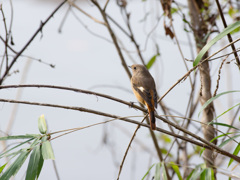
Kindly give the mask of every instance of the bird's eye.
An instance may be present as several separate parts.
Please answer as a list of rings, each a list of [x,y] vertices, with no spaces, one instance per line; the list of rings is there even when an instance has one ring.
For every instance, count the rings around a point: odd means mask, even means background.
[[[136,67],[133,68],[136,70]]]

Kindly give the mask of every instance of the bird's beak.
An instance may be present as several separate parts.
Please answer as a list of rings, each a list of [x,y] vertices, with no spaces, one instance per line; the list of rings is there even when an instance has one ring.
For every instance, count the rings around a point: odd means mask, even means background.
[[[131,66],[127,66],[130,68],[131,68]]]

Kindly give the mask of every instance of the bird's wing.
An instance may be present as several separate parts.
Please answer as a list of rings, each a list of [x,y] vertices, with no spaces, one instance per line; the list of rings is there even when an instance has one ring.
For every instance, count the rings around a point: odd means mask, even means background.
[[[154,98],[153,96],[154,100],[154,105],[156,109],[157,107],[157,101],[158,99],[156,90],[154,88]]]
[[[153,104],[151,102],[152,98],[154,98],[151,92],[150,93],[150,89],[146,89],[141,86],[138,86],[134,84],[132,85],[133,87],[139,94],[146,102],[150,107],[153,107]],[[156,106],[156,105],[154,102],[155,106]]]

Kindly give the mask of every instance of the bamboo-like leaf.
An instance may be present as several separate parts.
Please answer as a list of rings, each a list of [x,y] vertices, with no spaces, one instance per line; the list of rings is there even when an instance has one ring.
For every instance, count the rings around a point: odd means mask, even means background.
[[[225,28],[225,29],[209,42],[206,44],[198,54],[196,58],[193,63],[193,66],[199,65],[198,64],[206,52],[218,41],[239,27],[240,27],[240,21],[238,21],[234,23]]]
[[[38,127],[41,134],[46,134],[47,130],[47,126],[46,121],[44,115],[41,115],[38,120]]]
[[[23,139],[28,139],[37,137],[34,135],[28,134],[26,135],[22,135],[14,136],[10,136],[0,137],[0,141],[4,140],[8,140]]]
[[[154,163],[148,170],[143,177],[142,180],[144,180],[147,175],[148,175],[150,171],[155,165]]]
[[[239,103],[235,105],[225,111],[211,121],[210,123],[217,119],[231,110],[236,107],[240,105],[240,103]]]
[[[52,147],[50,142],[49,141],[45,141],[44,143],[43,141],[42,148],[42,155],[44,160],[48,159],[52,159],[55,160],[55,159]]]
[[[161,178],[161,163],[157,163],[156,165],[155,172],[154,180],[160,180]]]
[[[152,57],[148,62],[146,66],[147,69],[150,69],[156,60],[157,56],[161,55],[158,53]]]
[[[6,162],[5,164],[0,167],[0,173],[1,173],[7,164]]]
[[[225,94],[237,92],[240,92],[239,90],[235,90],[237,91],[228,91],[218,94],[215,96],[209,99],[201,108],[199,114],[198,112],[198,117],[202,111],[211,103],[216,99],[221,96]]]
[[[222,142],[219,146],[220,148],[227,144],[228,143],[232,140],[240,136],[240,134],[239,134],[237,135],[236,135],[232,137],[231,137],[228,139]]]
[[[212,168],[205,168],[201,174],[200,176],[200,180],[215,180],[214,173]]]
[[[40,149],[40,145],[39,145],[35,147],[32,152],[29,160],[26,176],[25,180],[35,180],[37,176],[38,167],[40,159],[41,153]]]
[[[0,155],[0,159],[5,155],[5,156],[9,156],[9,154],[7,155],[4,154],[6,154],[16,148],[21,146],[22,145],[27,143],[34,139],[35,138],[32,138],[19,144],[15,146],[1,154]],[[18,153],[22,151],[17,151]],[[11,153],[11,154],[15,154],[16,152],[15,153]]]
[[[240,129],[237,128],[233,126],[223,123],[213,122],[208,123],[210,124],[222,126],[225,126],[226,127],[238,130],[240,130]]]
[[[196,167],[190,174],[187,178],[187,180],[195,180],[199,178],[199,177],[202,173],[206,167],[206,165],[204,164],[200,164],[196,166]]]
[[[39,176],[42,169],[42,168],[44,161],[42,154],[42,146],[40,146],[40,157],[38,165],[37,174],[37,180]]]
[[[238,144],[233,153],[233,155],[236,155],[237,156],[240,150],[240,144]],[[229,161],[228,166],[229,167],[233,161],[232,157]]]
[[[168,180],[165,167],[164,164],[164,162],[161,162],[162,172],[163,176],[163,180]]]
[[[179,180],[183,180],[183,179],[179,170],[179,167],[173,162],[168,163],[170,164],[172,168],[175,172],[177,175]]]
[[[23,151],[22,151],[20,155],[18,157],[2,175],[0,178],[0,180],[6,180],[10,179],[10,177],[15,175],[21,167],[28,156],[30,152],[29,150],[25,150]]]

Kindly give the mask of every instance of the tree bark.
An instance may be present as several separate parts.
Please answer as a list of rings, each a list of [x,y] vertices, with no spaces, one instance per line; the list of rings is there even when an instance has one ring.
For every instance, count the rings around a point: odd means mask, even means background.
[[[208,15],[206,10],[203,4],[204,4],[202,0],[188,0],[188,4],[190,13],[191,23],[194,34],[197,52],[199,52],[207,42],[207,40],[206,35],[207,35],[209,31],[208,26],[208,22],[203,18]],[[200,75],[201,86],[200,95],[200,101],[202,105],[208,100],[212,97],[211,90],[211,79],[210,74],[209,63],[210,62],[206,61],[199,67]],[[202,115],[201,122],[207,124],[213,120],[214,116],[214,107],[212,103],[209,105],[203,110]],[[214,130],[212,125],[202,125],[202,129],[204,136],[205,140],[211,141],[215,136],[215,130]],[[205,150],[203,156],[207,167],[211,167],[212,169],[214,166],[214,162],[215,156],[212,150]],[[204,55],[203,59],[207,57],[209,55],[207,54]],[[216,140],[212,143],[216,144]]]

